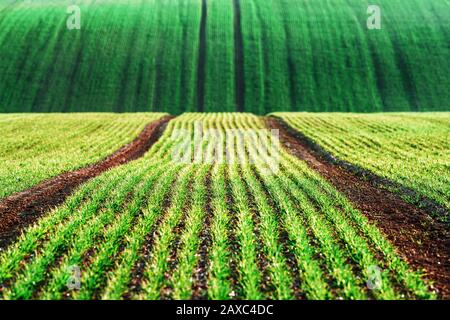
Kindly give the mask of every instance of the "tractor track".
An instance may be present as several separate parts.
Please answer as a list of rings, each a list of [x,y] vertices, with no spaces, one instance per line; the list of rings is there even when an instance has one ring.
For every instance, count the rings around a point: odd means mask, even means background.
[[[309,166],[331,183],[336,189],[344,194],[371,222],[376,224],[398,251],[415,270],[425,270],[425,277],[433,281],[433,288],[437,290],[439,296],[445,299],[450,298],[450,241],[448,225],[431,217],[427,209],[422,209],[404,201],[400,196],[379,186],[379,184],[372,181],[371,176],[360,175],[339,163],[332,155],[328,154],[313,141],[291,127],[281,119],[271,116],[265,119],[268,129],[279,129],[280,142],[291,154],[306,162]]]
[[[137,138],[114,153],[105,159],[89,166],[74,171],[63,173],[55,177],[45,181],[27,190],[12,195],[0,201],[0,248],[4,247],[11,242],[19,235],[20,231],[37,220],[48,211],[64,202],[73,192],[78,186],[110,169],[127,163],[143,156],[162,134],[167,124],[174,117],[170,116],[166,116],[158,120],[154,121],[147,125]]]
[[[206,60],[207,50],[206,39],[207,41],[206,28],[208,11],[207,0],[202,0],[201,15],[200,27],[199,32],[199,48],[198,55],[197,78],[197,112],[203,112],[205,107],[205,100],[206,66]]]
[[[244,43],[242,30],[241,13],[241,9],[240,0],[233,0],[234,16],[234,38],[235,60],[235,80],[236,112],[243,112],[245,109],[245,78],[244,55]]]

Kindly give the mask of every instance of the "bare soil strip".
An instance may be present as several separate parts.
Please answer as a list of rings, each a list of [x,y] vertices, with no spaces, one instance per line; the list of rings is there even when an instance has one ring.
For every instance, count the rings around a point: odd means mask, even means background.
[[[277,206],[267,190],[267,187],[260,174],[254,167],[253,172],[256,179],[262,187],[270,207],[272,208],[277,215],[276,217],[279,227],[279,237],[278,241],[282,248],[282,254],[285,260],[289,272],[293,279],[292,288],[294,295],[296,299],[305,299],[300,286],[301,282],[300,277],[300,273],[294,252],[291,250],[292,246],[292,242],[286,229],[284,228],[282,219],[279,212],[280,212],[279,207]],[[271,283],[270,275],[268,269],[269,263],[266,257],[262,254],[261,245],[262,241],[259,232],[257,237],[258,241],[258,264],[263,275],[262,291],[266,294],[273,288],[268,288],[267,285]],[[246,183],[249,199],[252,199],[251,204],[253,214],[257,213],[257,207],[255,197],[250,191],[250,187],[247,181]],[[258,214],[254,216],[254,225],[259,227],[259,219],[257,219]]]
[[[207,4],[207,0],[202,0],[201,19],[200,23],[199,38],[198,66],[197,71],[197,112],[203,112],[204,110],[205,99],[204,95],[206,79],[206,52],[207,48],[206,43],[206,28],[208,9]]]
[[[384,189],[394,192],[405,199],[410,203],[424,210],[427,214],[436,219],[449,225],[450,227],[450,222],[448,219],[450,214],[446,208],[428,197],[421,195],[415,191],[396,182],[380,176],[368,170],[343,160],[337,158],[325,150],[317,143],[300,132],[291,127],[281,119],[277,117],[270,117],[276,119],[282,123],[290,133],[299,139],[312,151],[324,160],[349,172],[367,181],[373,186],[377,188]]]
[[[244,52],[243,37],[241,23],[241,15],[240,0],[233,0],[234,14],[234,35],[235,57],[235,81],[236,85],[235,89],[236,101],[236,112],[244,112],[245,97],[244,99],[245,91],[245,79],[244,56]]]
[[[64,202],[67,197],[80,185],[90,179],[95,177],[112,168],[119,166],[143,156],[148,149],[155,143],[162,134],[167,124],[174,117],[170,116],[166,116],[161,119],[148,124],[137,138],[114,153],[105,159],[92,165],[71,172],[67,172],[39,184],[27,190],[15,194],[3,199],[0,203],[0,247],[4,247],[14,239],[24,227],[28,226],[42,216],[46,212]]]
[[[281,119],[273,117],[266,117],[266,123],[269,128],[279,130],[281,144],[293,155],[306,162],[313,169],[319,173],[331,183],[353,203],[355,207],[365,214],[371,222],[377,225],[414,269],[426,271],[426,277],[433,282],[433,286],[444,300],[450,298],[450,241],[448,225],[433,218],[424,210],[406,202],[398,195],[371,183],[370,176],[363,177],[330,159],[335,159],[332,155],[328,154],[310,139],[290,127]]]

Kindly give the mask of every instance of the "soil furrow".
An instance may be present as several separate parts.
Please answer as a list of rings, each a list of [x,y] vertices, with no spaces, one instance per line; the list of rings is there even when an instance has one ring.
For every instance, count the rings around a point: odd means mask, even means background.
[[[73,171],[67,172],[43,182],[32,188],[7,197],[0,202],[0,247],[3,247],[15,239],[22,229],[34,222],[47,212],[65,201],[65,200],[78,186],[110,169],[124,164],[130,161],[140,158],[158,139],[162,134],[167,124],[173,117],[171,116],[166,116],[161,119],[148,124],[138,137],[132,142],[126,145],[105,159],[90,166]]]
[[[135,263],[131,271],[130,281],[127,291],[122,295],[126,299],[130,299],[134,296],[139,294],[142,290],[142,284],[147,264],[151,262],[152,255],[155,248],[155,241],[158,236],[158,231],[168,217],[171,210],[177,210],[173,206],[174,199],[173,195],[165,197],[162,206],[163,210],[156,219],[151,230],[147,235],[145,240],[140,250],[139,258]],[[190,202],[185,200],[183,206],[183,212],[187,212]],[[193,182],[192,179],[188,181],[188,190],[191,191]],[[177,182],[172,182],[172,188],[177,188]],[[162,297],[165,298],[166,293],[162,289]],[[169,259],[169,266],[171,265]]]
[[[234,32],[235,66],[235,80],[236,112],[244,112],[245,96],[245,79],[244,56],[244,49],[241,19],[241,13],[240,0],[233,0],[234,12]]]
[[[348,198],[371,222],[376,224],[413,268],[420,270],[425,270],[425,277],[433,281],[433,289],[437,289],[439,295],[444,298],[450,298],[450,239],[447,225],[430,217],[426,210],[417,207],[404,201],[399,195],[373,184],[370,176],[360,176],[346,166],[342,166],[332,155],[326,153],[323,149],[301,133],[293,129],[280,119],[273,117],[266,117],[266,123],[269,128],[279,130],[281,143],[291,154],[306,162],[310,167],[319,173]]]
[[[289,271],[293,278],[292,288],[294,295],[296,299],[304,299],[305,297],[301,290],[300,285],[301,281],[299,276],[300,272],[296,260],[295,255],[293,250],[291,250],[293,245],[291,240],[289,239],[289,235],[286,229],[284,228],[282,219],[279,208],[276,205],[267,190],[267,187],[264,182],[260,175],[255,168],[252,168],[253,173],[260,186],[262,186],[262,189],[265,195],[265,198],[269,204],[269,205],[276,213],[276,218],[279,225],[279,237],[278,241],[282,249],[282,253],[285,259],[287,267]],[[257,208],[255,201],[256,200],[254,195],[252,195],[253,203],[254,208]],[[265,279],[266,279],[268,273],[266,269],[261,269],[264,271]],[[267,266],[267,261],[265,261],[264,265]],[[247,181],[247,187],[250,188],[250,187]]]
[[[204,112],[205,102],[206,64],[206,52],[207,48],[206,43],[206,34],[207,12],[207,0],[202,0],[201,17],[199,35],[199,49],[198,56],[197,79],[197,112]]]
[[[253,222],[254,228],[253,232],[256,240],[255,246],[257,257],[256,255],[258,269],[260,270],[262,277],[261,288],[261,292],[266,296],[270,296],[276,289],[271,281],[270,262],[264,250],[264,242],[261,233],[261,220],[260,213],[257,206],[255,197],[252,193],[248,182],[245,178],[245,175],[241,167],[239,170],[239,174],[242,178],[242,182],[245,188],[247,201],[248,201],[248,206],[251,213]]]

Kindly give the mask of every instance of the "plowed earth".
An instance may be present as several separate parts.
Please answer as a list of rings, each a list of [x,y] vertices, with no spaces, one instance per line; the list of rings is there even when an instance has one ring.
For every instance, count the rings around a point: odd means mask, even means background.
[[[318,172],[351,200],[357,208],[367,216],[371,222],[377,225],[398,250],[399,254],[406,258],[410,265],[419,270],[425,270],[426,277],[430,279],[441,296],[448,299],[450,295],[450,239],[447,225],[432,218],[426,211],[406,202],[399,196],[385,189],[378,188],[371,184],[370,180],[366,180],[331,162],[332,155],[326,155],[317,151],[320,148],[314,148],[314,142],[292,128],[280,119],[273,117],[266,117],[266,123],[269,128],[279,130],[281,142],[290,153],[307,162],[309,166]]]
[[[73,171],[64,173],[41,183],[29,189],[10,196],[4,199],[0,203],[0,247],[3,247],[15,239],[18,234],[22,229],[35,221],[51,209],[62,203],[78,186],[110,169],[124,164],[140,157],[158,140],[167,124],[173,117],[167,116],[147,125],[138,137],[133,141],[120,149],[105,159],[90,166]]]

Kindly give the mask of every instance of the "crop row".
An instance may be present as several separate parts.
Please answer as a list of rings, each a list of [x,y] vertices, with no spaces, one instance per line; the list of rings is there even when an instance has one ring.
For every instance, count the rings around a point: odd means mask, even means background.
[[[271,137],[261,120],[256,116],[244,114],[186,114],[170,122],[163,136],[143,158],[105,173],[85,184],[61,206],[55,209],[26,231],[9,247],[0,254],[0,297],[8,299],[72,298],[77,299],[187,299],[191,298],[230,299],[242,298],[253,299],[273,298],[278,299],[394,299],[435,297],[419,273],[411,269],[379,231],[348,200],[302,162],[282,150],[275,140],[268,139],[268,145],[261,145],[261,136]],[[178,157],[182,144],[188,147],[181,150],[189,156]]]
[[[275,115],[281,116],[289,125],[305,134],[318,143],[331,153],[341,159],[359,166],[414,190],[420,195],[428,197],[448,209],[450,208],[450,175],[447,169],[450,146],[450,121],[447,113],[419,114],[381,114],[377,115],[313,114],[304,113],[294,114],[286,114],[280,113]]]
[[[157,113],[127,114],[116,115],[112,114],[96,114],[92,114],[50,115],[35,115],[13,114],[0,116],[0,126],[2,133],[2,138],[0,142],[0,198],[29,188],[47,179],[62,173],[80,168],[96,162],[105,158],[138,136],[147,124],[160,118],[164,115]]]

